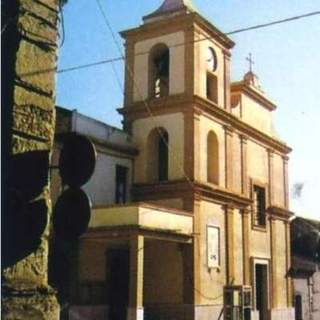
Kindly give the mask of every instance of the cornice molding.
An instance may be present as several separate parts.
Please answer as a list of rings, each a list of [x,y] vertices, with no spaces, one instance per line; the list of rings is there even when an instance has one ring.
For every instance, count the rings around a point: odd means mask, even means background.
[[[226,34],[222,32],[211,23],[199,14],[195,12],[189,14],[170,17],[166,19],[146,23],[136,28],[131,29],[120,32],[120,35],[125,39],[132,41],[143,40],[155,36],[155,34],[164,33],[162,32],[168,33],[171,31],[176,31],[179,29],[182,31],[186,31],[186,28],[190,27],[194,27],[196,25],[201,28],[204,32],[208,33],[211,37],[223,46],[226,50],[224,51],[226,55],[230,55],[228,49],[233,48],[235,44]]]
[[[127,226],[120,226],[100,227],[88,228],[85,234],[80,237],[80,241],[83,241],[87,239],[96,239],[107,238],[114,239],[118,238],[123,239],[129,239],[134,234],[140,234],[147,237],[157,239],[176,241],[189,243],[194,235],[187,235],[171,232],[166,230],[143,227],[136,225],[129,225]]]
[[[181,105],[185,105],[186,106],[192,104],[192,98],[185,94],[179,94],[175,95],[171,95],[166,97],[158,98],[159,99],[151,98],[146,100],[140,101],[135,102],[122,108],[118,108],[117,111],[121,114],[130,118],[134,119],[146,116],[150,116],[148,109],[149,108],[152,112],[157,113],[166,111],[168,113],[172,111],[172,109],[176,109],[178,107],[181,109],[180,112],[184,111]],[[146,104],[148,107],[147,109]]]
[[[162,199],[161,194],[169,194],[173,198],[183,195],[188,192],[192,194],[196,199],[207,200],[211,201],[215,203],[241,209],[244,209],[252,204],[252,200],[242,195],[238,194],[217,186],[196,181],[190,182],[186,180],[176,180],[160,183],[152,183],[134,184],[132,190],[133,197],[139,201],[143,201],[142,198],[145,197],[149,200],[151,195],[153,200]]]
[[[248,124],[244,122],[240,119],[234,115],[228,112],[221,108],[214,105],[210,101],[199,96],[194,96],[194,103],[204,111],[222,120],[226,123],[231,125],[235,129],[236,129],[242,134],[244,134],[261,142],[267,146],[276,150],[282,153],[286,154],[291,153],[292,149],[284,143],[260,131]]]
[[[224,33],[217,28],[210,22],[206,19],[200,15],[196,13],[192,13],[195,22],[204,30],[209,34],[211,34],[214,39],[216,40],[226,48],[228,49],[232,49],[235,45],[235,43]],[[224,53],[230,57],[230,53],[225,51]]]
[[[194,110],[199,113],[201,111],[203,115],[206,113],[215,117],[234,129],[238,130],[239,133],[250,138],[250,137],[259,141],[267,147],[275,150],[286,155],[293,150],[283,142],[268,135],[246,123],[234,115],[206,99],[196,95],[192,96],[184,94],[180,94],[157,99],[152,99],[145,101],[136,102],[131,105],[118,109],[118,112],[132,120],[143,117],[149,117],[150,114],[145,104],[147,104],[153,115],[173,112],[185,112],[186,108]]]
[[[266,210],[268,211],[268,215],[271,220],[282,220],[288,222],[294,215],[294,213],[285,208],[275,206],[271,206]]]
[[[252,204],[252,199],[245,197],[245,196],[217,186],[211,184],[207,184],[199,182],[195,182],[195,192],[200,194],[204,198],[208,198],[214,200],[215,203],[218,203],[223,205],[227,205],[228,207],[237,208],[243,209]]]
[[[172,32],[182,31],[186,31],[186,28],[192,27],[194,21],[190,19],[190,15],[181,15],[162,20],[156,21],[141,25],[138,27],[126,30],[120,32],[120,35],[125,39],[130,42],[142,41],[163,34],[168,34]]]
[[[231,84],[231,92],[234,94],[238,92],[244,93],[245,94],[257,102],[270,111],[272,111],[276,110],[277,106],[263,95],[242,81]]]

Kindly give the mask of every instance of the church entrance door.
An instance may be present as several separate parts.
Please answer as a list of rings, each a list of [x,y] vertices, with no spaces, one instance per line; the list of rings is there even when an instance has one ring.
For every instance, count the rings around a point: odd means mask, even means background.
[[[256,299],[256,308],[259,312],[259,320],[267,320],[268,318],[268,298],[269,294],[268,289],[268,266],[264,264],[256,264],[255,267],[255,279],[256,283],[255,287],[256,291],[255,293]]]

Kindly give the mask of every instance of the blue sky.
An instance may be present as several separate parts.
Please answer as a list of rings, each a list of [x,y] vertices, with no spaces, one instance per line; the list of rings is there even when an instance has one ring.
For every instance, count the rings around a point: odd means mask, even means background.
[[[232,80],[239,80],[248,69],[248,63],[245,58],[250,51],[255,59],[254,71],[258,76],[263,89],[278,106],[274,116],[276,128],[282,140],[286,141],[294,150],[290,156],[290,180],[291,190],[296,183],[304,184],[299,198],[291,197],[291,207],[297,214],[320,219],[320,210],[317,204],[317,199],[320,195],[320,33],[320,14],[313,17],[254,31],[238,34],[231,37],[237,44],[232,53]],[[122,105],[123,69],[123,62],[116,62],[74,72],[58,74],[57,104],[69,108],[119,127],[121,126],[121,118],[115,110]],[[60,50],[59,69],[120,56],[119,53],[104,22],[95,0],[69,0],[64,9],[65,31],[65,42]],[[320,10],[320,0],[193,0],[194,4],[202,14],[222,31],[227,32],[240,28]],[[164,0],[100,0],[115,32],[138,26],[142,17],[156,9]],[[123,40],[117,35],[120,45]]]

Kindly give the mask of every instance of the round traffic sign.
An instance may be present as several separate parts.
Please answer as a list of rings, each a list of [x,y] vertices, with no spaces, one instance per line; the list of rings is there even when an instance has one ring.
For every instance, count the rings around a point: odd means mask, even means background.
[[[66,184],[71,187],[80,187],[89,181],[94,171],[96,162],[96,151],[94,146],[90,140],[86,137],[75,133],[69,133],[65,138],[64,144],[60,155],[59,164],[59,169],[63,184]]]
[[[89,198],[86,193],[82,190],[78,188],[74,189],[66,189],[58,199],[53,212],[53,226],[56,234],[62,238],[68,240],[73,240],[77,238],[83,234],[87,229],[90,220],[91,212],[91,203]]]

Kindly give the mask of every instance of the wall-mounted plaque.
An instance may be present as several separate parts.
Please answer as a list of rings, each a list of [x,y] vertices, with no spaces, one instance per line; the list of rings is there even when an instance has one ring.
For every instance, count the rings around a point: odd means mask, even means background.
[[[207,228],[207,252],[208,258],[207,256],[208,264],[208,268],[219,268],[220,266],[220,228],[215,226],[212,226],[208,225]]]
[[[53,224],[56,235],[66,240],[74,240],[79,237],[87,230],[91,215],[91,202],[89,198],[86,194],[82,189],[71,188],[66,190],[62,193],[58,199],[53,211]]]

